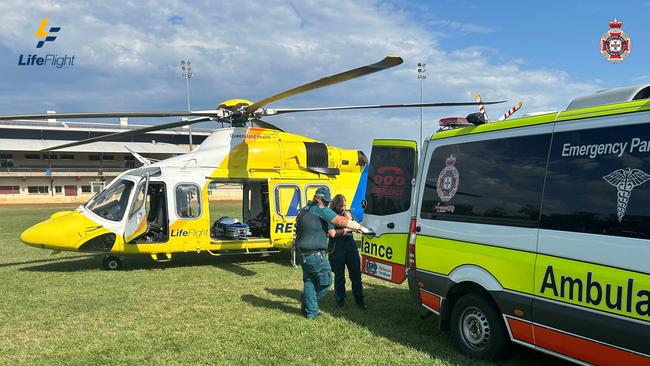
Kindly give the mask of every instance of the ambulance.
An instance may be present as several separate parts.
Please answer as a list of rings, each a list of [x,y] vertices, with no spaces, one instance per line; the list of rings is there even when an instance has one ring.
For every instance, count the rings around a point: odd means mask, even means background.
[[[574,99],[565,110],[487,124],[475,115],[448,123],[423,144],[419,155],[415,141],[374,140],[366,192],[364,224],[376,233],[361,240],[362,270],[365,274],[396,283],[407,281],[412,298],[429,314],[437,314],[440,327],[449,330],[459,351],[473,358],[493,360],[506,356],[513,342],[581,364],[616,365],[650,365],[650,98],[650,84],[606,90]]]

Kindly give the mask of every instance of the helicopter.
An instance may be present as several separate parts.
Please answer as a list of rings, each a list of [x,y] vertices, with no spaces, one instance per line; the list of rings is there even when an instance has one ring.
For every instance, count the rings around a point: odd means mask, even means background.
[[[352,197],[351,211],[360,222],[363,213],[361,202],[364,198],[368,159],[362,151],[331,146],[310,138],[287,132],[260,118],[289,113],[383,108],[444,107],[478,105],[474,102],[428,103],[365,105],[292,109],[267,108],[268,104],[302,93],[353,79],[400,65],[403,61],[401,57],[389,56],[378,62],[322,78],[281,92],[256,102],[243,99],[230,99],[220,103],[216,109],[178,112],[108,112],[13,115],[0,116],[0,120],[57,118],[62,119],[130,117],[182,117],[178,121],[90,138],[47,148],[45,152],[203,122],[214,121],[230,126],[216,129],[198,146],[190,152],[155,162],[131,152],[145,165],[122,173],[86,203],[71,211],[56,212],[47,219],[26,229],[20,236],[21,241],[28,245],[57,252],[64,251],[90,252],[104,255],[102,265],[105,270],[119,270],[125,255],[149,255],[155,262],[169,262],[175,252],[206,252],[215,256],[230,254],[268,254],[292,248],[296,217],[300,208],[310,200],[318,188],[324,187],[332,193]],[[220,212],[219,204],[208,200],[209,185],[223,183],[240,184],[243,194],[241,222]]]

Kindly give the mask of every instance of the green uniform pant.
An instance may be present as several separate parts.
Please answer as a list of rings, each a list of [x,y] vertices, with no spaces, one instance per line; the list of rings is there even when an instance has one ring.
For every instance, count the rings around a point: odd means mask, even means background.
[[[330,257],[331,264],[334,274],[334,279],[335,299],[338,301],[343,301],[345,297],[345,268],[347,268],[352,287],[352,292],[357,303],[362,302],[364,297],[361,278],[360,257],[356,243],[352,240],[340,240],[336,245],[334,250]]]
[[[301,265],[303,272],[304,294],[303,300],[307,318],[314,318],[320,314],[318,304],[318,300],[322,299],[327,293],[332,282],[331,270],[329,262],[324,252],[318,252],[310,254],[302,255],[302,260]]]

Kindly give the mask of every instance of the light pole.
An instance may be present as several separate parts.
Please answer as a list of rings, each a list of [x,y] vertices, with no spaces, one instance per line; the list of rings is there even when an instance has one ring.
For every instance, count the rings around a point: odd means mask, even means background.
[[[420,81],[421,90],[420,91],[420,103],[423,104],[423,82],[425,78],[426,80],[426,64],[424,63],[418,63],[418,70],[417,68],[418,74],[418,78]],[[418,145],[420,148],[423,140],[423,108],[421,105],[420,122],[420,130],[419,141]]]
[[[188,120],[190,117],[189,112],[191,111],[190,106],[190,102],[189,79],[193,76],[192,72],[191,63],[189,60],[181,60],[181,72],[182,78],[186,79],[186,90],[187,100]],[[190,151],[194,150],[193,149],[192,134],[191,125],[188,125],[189,131],[189,143]]]

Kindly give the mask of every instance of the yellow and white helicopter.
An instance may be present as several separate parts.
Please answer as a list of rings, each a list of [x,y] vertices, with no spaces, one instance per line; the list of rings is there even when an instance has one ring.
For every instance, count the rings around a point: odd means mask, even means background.
[[[146,165],[122,173],[88,202],[75,210],[54,213],[51,217],[25,230],[20,237],[24,243],[35,247],[57,251],[104,253],[103,268],[110,270],[122,268],[121,256],[128,254],[147,254],[157,261],[169,261],[175,252],[208,252],[214,255],[237,253],[266,253],[292,247],[295,218],[300,207],[313,197],[316,189],[326,187],[334,194],[340,193],[353,198],[351,207],[358,219],[362,213],[361,203],[365,194],[365,169],[368,160],[362,151],[332,147],[310,138],[285,132],[259,117],[297,112],[387,108],[459,106],[477,105],[473,102],[343,106],[320,108],[280,109],[265,108],[268,104],[304,92],[345,81],[396,66],[403,62],[400,57],[386,57],[381,61],[320,79],[282,92],[255,103],[241,99],[226,100],[217,109],[187,112],[126,112],[14,115],[0,116],[0,120],[57,118],[61,119],[90,118],[191,116],[185,120],[106,135],[52,147],[44,151],[59,150],[74,146],[208,121],[226,122],[230,127],[215,130],[203,143],[191,152],[153,163],[134,153]],[[221,219],[218,207],[211,209],[207,194],[209,183],[239,183],[243,190],[243,223]]]

